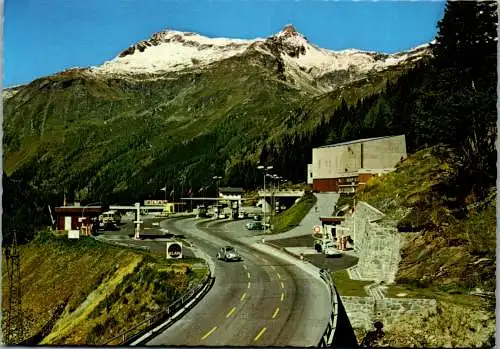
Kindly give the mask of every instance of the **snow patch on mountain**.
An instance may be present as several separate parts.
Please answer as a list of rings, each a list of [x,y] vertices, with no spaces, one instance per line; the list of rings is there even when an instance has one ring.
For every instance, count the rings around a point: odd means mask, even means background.
[[[90,71],[101,74],[116,73],[125,75],[140,73],[160,74],[166,72],[173,72],[195,67],[203,67],[211,63],[219,61],[254,50],[280,58],[284,63],[286,68],[299,72],[301,77],[307,74],[310,78],[315,79],[329,73],[341,70],[347,70],[362,73],[373,69],[378,70],[399,64],[409,59],[417,59],[426,53],[426,45],[422,45],[411,51],[392,54],[384,54],[351,49],[336,51],[320,48],[312,44],[291,25],[287,25],[278,33],[265,39],[259,38],[251,40],[222,38],[210,38],[194,33],[166,30],[155,34],[149,39],[138,43],[121,52],[118,56],[98,67],[92,67]]]
[[[246,40],[242,39],[210,38],[194,33],[190,33],[168,30],[156,34],[149,40],[140,42],[124,51],[118,56],[98,67],[93,67],[92,70],[98,73],[158,73],[170,71],[177,71],[199,65],[203,65],[222,60],[243,53],[251,44],[263,39]]]

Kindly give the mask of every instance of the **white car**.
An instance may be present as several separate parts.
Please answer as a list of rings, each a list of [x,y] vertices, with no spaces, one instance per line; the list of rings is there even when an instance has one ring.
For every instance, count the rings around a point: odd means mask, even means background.
[[[326,246],[323,251],[326,256],[329,257],[339,257],[343,255],[342,251],[332,246]]]
[[[242,259],[241,257],[232,246],[226,246],[221,248],[217,254],[217,259],[227,261],[241,261]]]

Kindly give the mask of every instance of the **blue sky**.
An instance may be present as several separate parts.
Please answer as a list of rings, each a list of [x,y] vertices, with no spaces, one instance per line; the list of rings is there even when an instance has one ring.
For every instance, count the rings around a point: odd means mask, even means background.
[[[291,23],[315,45],[334,50],[352,48],[390,53],[405,50],[435,39],[437,21],[442,18],[444,11],[444,2],[416,1],[411,2],[391,1],[365,2],[361,1],[271,0],[263,1],[251,0],[86,0],[6,0],[4,4],[4,87],[24,83],[72,67],[84,67],[98,65],[110,59],[135,42],[149,38],[152,34],[167,28],[184,31],[194,31],[210,37],[252,38],[269,36],[279,31],[286,24]]]

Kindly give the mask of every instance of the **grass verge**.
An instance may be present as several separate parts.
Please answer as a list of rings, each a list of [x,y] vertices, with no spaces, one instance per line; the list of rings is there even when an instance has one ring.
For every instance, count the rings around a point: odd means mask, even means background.
[[[312,193],[306,193],[299,201],[288,209],[272,217],[271,221],[272,227],[273,225],[272,232],[274,234],[285,232],[299,225],[302,220],[313,207],[316,203],[317,199]]]
[[[365,291],[364,287],[372,283],[371,281],[353,280],[349,277],[347,270],[342,270],[331,273],[338,292],[342,296],[353,296],[364,297],[368,296]]]

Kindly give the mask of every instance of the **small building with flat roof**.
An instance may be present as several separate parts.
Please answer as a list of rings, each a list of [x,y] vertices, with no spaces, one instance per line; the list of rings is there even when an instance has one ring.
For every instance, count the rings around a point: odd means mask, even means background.
[[[69,231],[74,230],[79,230],[83,224],[87,225],[91,223],[93,219],[98,218],[100,215],[108,210],[108,208],[104,206],[84,206],[75,205],[71,206],[66,206],[56,207],[55,210],[56,222],[57,230],[65,230]]]
[[[397,163],[407,156],[406,149],[405,135],[369,138],[322,146],[312,150],[312,164],[309,164],[307,172],[307,182],[312,184],[314,192],[327,192],[354,193],[359,185],[363,186],[370,177],[380,175],[389,172],[394,171]]]

